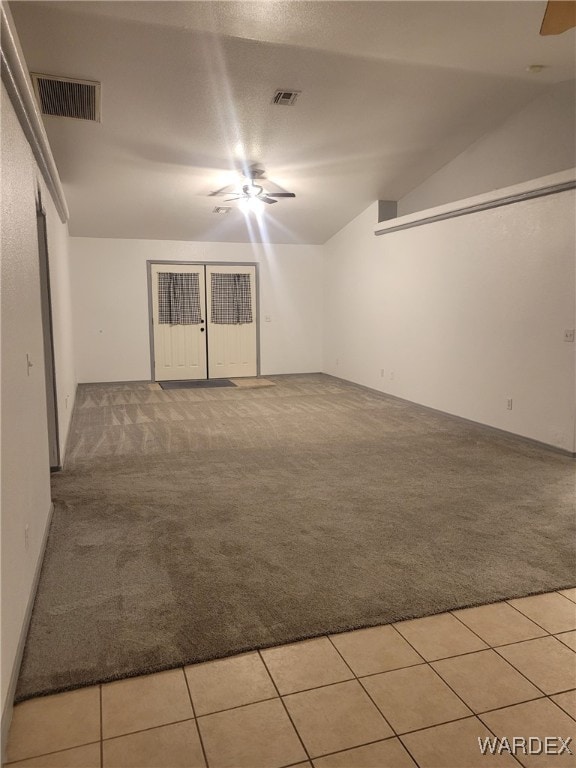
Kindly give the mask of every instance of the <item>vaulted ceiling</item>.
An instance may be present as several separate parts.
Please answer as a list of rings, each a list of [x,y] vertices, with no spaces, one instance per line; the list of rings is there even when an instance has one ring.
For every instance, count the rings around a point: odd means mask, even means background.
[[[323,243],[375,199],[398,199],[467,147],[553,84],[574,77],[574,30],[553,38],[538,35],[545,2],[415,2],[277,1],[73,2],[12,2],[10,6],[29,68],[34,72],[102,82],[102,121],[98,123],[47,116],[43,118],[71,211],[70,234],[78,236],[243,242],[255,237],[277,242]],[[266,169],[271,188],[290,190],[297,196],[268,206],[258,227],[232,202],[225,217],[212,212],[224,199],[209,194],[238,178],[238,168],[255,163]],[[294,106],[273,105],[272,98],[277,88],[301,91]],[[525,70],[533,63],[547,65],[537,76]]]

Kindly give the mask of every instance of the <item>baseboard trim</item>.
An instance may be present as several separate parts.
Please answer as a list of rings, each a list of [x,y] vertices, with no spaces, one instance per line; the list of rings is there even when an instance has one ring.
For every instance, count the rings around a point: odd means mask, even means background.
[[[40,578],[50,528],[54,510],[53,502],[49,510],[31,590],[20,634],[17,652],[12,671],[5,704],[2,712],[1,729],[1,750],[2,764],[4,764],[6,756],[5,754],[9,730],[13,713],[14,701],[19,674],[30,623]]]
[[[330,377],[367,391],[379,394],[387,398],[406,403],[416,406],[426,411],[438,414],[462,423],[466,423],[492,433],[515,438],[522,441],[560,454],[572,458],[576,458],[576,453],[569,450],[510,431],[499,428],[476,421],[407,399],[340,377],[330,374],[323,374]]]

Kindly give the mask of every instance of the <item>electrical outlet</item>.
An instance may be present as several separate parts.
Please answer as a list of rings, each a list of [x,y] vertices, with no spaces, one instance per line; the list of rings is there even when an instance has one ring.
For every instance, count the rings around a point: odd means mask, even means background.
[[[384,378],[385,373],[385,369],[380,369],[380,377],[383,378]]]
[[[395,378],[395,373],[394,371],[390,371],[389,376],[389,380],[394,380]]]
[[[27,523],[24,528],[24,545],[25,551],[28,551],[29,547],[29,526]]]
[[[338,367],[340,363],[340,362],[339,358],[336,358],[335,363],[336,367]]]
[[[575,340],[575,330],[573,329],[566,329],[564,332],[564,341],[567,342],[574,342]]]
[[[507,408],[508,410],[512,410],[513,406],[513,400],[512,398],[508,398],[507,401]]]
[[[270,315],[266,315],[264,319],[265,319],[265,322],[270,323],[271,321],[271,317]]]

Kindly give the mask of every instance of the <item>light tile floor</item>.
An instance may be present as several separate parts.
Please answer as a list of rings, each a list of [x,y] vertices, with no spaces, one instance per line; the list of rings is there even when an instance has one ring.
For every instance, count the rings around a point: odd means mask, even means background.
[[[331,636],[32,700],[16,705],[7,750],[8,764],[13,768],[310,768],[485,768],[521,765],[530,768],[576,766],[576,588]],[[481,755],[477,738],[571,736],[574,755]]]

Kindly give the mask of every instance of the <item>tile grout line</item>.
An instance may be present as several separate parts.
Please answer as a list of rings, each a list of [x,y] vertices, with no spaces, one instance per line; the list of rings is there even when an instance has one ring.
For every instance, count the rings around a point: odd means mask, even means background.
[[[542,627],[541,627],[546,634],[542,636],[525,640],[517,641],[513,643],[502,644],[497,646],[490,645],[490,649],[495,652],[516,671],[522,676],[543,695],[519,702],[483,711],[479,713],[475,713],[478,718],[482,715],[534,701],[538,701],[543,699],[547,699],[564,711],[564,708],[554,702],[551,697],[562,693],[566,693],[576,689],[576,687],[549,694],[545,692],[531,680],[513,665],[503,656],[498,652],[498,648],[506,647],[536,640],[544,639],[548,637],[553,637],[555,636]],[[475,634],[478,634],[466,625],[458,616],[455,616],[465,627]],[[525,616],[519,609],[515,609],[520,615]],[[551,592],[543,594],[556,594],[556,592]],[[501,601],[506,604],[510,604],[506,601]],[[476,635],[485,642],[479,635]],[[567,630],[569,632],[575,630]],[[571,717],[570,713],[566,713]],[[530,619],[530,617],[524,617]],[[515,608],[514,606],[509,607]]]
[[[323,753],[312,759],[318,760],[335,755],[344,753],[383,742],[386,742],[395,740],[399,740],[399,737],[395,735],[391,735],[382,739],[378,739],[369,741],[352,747],[348,747],[331,752]]]
[[[477,714],[484,714],[498,709],[502,709],[531,701],[539,700],[547,697],[547,694],[538,686],[519,670],[518,670],[504,657],[498,653],[497,649],[492,647],[493,648],[487,649],[493,651],[509,666],[522,677],[532,686],[533,686],[540,695],[532,697],[500,707],[482,711],[481,713],[474,713]]]
[[[569,712],[565,708],[565,707],[553,700],[553,696],[561,695],[565,693],[569,693],[576,690],[576,689],[572,689],[556,694],[551,694],[546,696],[551,702],[553,704],[559,708],[572,719],[576,721],[576,715]]]
[[[400,738],[396,731],[390,722],[389,722],[362,683],[360,678],[356,677],[357,680],[367,695],[379,712],[392,731],[394,736],[390,738],[396,738],[418,768],[421,768],[420,764],[414,755],[407,746]],[[423,658],[409,642],[405,641],[415,652],[420,658]],[[329,636],[329,640],[341,657],[342,655]],[[404,639],[400,632],[396,631],[396,633],[403,639]],[[420,664],[411,666],[421,666]],[[394,630],[396,628],[392,625],[391,625]],[[349,667],[353,673],[354,674],[353,670]],[[342,660],[346,663],[345,659]]]
[[[521,706],[525,704],[542,701],[547,699],[564,711],[562,707],[554,702],[551,698],[551,696],[560,695],[558,694],[553,694],[549,695],[545,694],[545,695],[524,701],[514,704],[506,705],[477,713],[477,715],[480,719],[483,715],[491,714],[502,710],[509,709],[513,707]],[[574,719],[569,713],[565,713],[570,717]],[[571,692],[569,691],[565,691],[561,693]]]
[[[460,717],[447,720],[407,731],[398,732],[390,726],[393,732],[393,735],[380,739],[372,740],[359,746],[385,741],[394,738],[399,738],[402,736],[427,730],[446,724],[456,722],[474,717],[478,718],[482,715],[494,712],[534,701],[540,701],[547,698],[569,692],[576,689],[567,689],[567,690],[549,695],[545,694],[541,695],[512,704],[509,704],[475,712],[462,700],[469,710],[467,714]],[[212,715],[247,707],[257,703],[261,703],[265,701],[272,701],[278,698],[284,698],[276,696],[272,698],[252,702],[216,712],[212,713],[208,713],[198,716],[198,718],[208,717]],[[285,695],[285,697],[296,695],[302,692],[307,692],[324,689],[348,682],[354,682],[354,680],[344,680],[336,683],[332,683],[314,688],[306,689],[303,691],[296,691]],[[436,671],[432,670],[450,690],[454,693],[456,697],[460,698],[458,694],[440,677]],[[322,754],[322,757],[340,752],[347,751],[352,748],[347,748],[334,752]],[[387,674],[398,670],[389,670],[378,674]],[[158,727],[164,726],[154,726],[145,730],[153,730]],[[355,679],[361,684],[364,677]],[[369,693],[364,690],[373,702],[373,700]],[[122,738],[121,737],[111,737],[113,738]],[[414,665],[417,666],[425,666],[423,665]],[[430,666],[427,662],[426,666]],[[379,706],[374,702],[375,706]]]
[[[452,692],[472,714],[474,714],[471,708],[467,703],[442,677],[431,665],[431,662],[425,660],[425,663],[432,671]],[[399,632],[398,633],[413,650],[420,655],[414,645]],[[468,653],[466,653],[461,655],[472,655]],[[448,657],[451,658],[457,658],[455,657]]]
[[[355,673],[351,666],[347,662],[343,655],[337,647],[332,641],[330,637],[328,638],[332,646],[345,664],[354,676],[354,679],[359,683],[361,688],[375,707],[378,712],[391,730],[394,736],[397,736],[397,732],[382,712],[370,694],[362,684],[360,679]]]
[[[567,599],[575,605],[576,605],[576,597],[574,600],[571,598],[567,596],[562,593],[562,592],[567,590],[565,589],[565,590],[556,590],[555,593],[558,594]],[[576,587],[569,587],[568,589],[576,589]]]
[[[99,688],[99,699],[100,721],[100,738],[99,742],[100,746],[100,768],[104,768],[104,755],[103,732],[103,697],[102,686],[100,683]]]
[[[200,728],[196,714],[190,686],[185,670],[185,667],[181,667],[192,710],[193,717],[201,748],[206,768],[210,768],[206,750],[204,744],[201,733]]]
[[[509,605],[521,615],[525,618],[527,618],[542,629],[549,635],[555,634],[545,628],[538,622],[526,614],[523,613],[519,608],[514,605],[508,600],[505,601]],[[556,591],[552,591],[529,596],[527,597],[540,597],[544,595],[550,595],[557,594],[565,599],[574,606],[575,604],[570,600]],[[528,599],[526,598],[510,598],[515,600],[524,599]],[[571,630],[565,630],[568,631],[573,631]]]
[[[469,719],[475,720],[497,739],[498,737],[479,717],[476,713],[472,713],[472,715],[447,723],[442,723],[431,726],[415,731],[405,733],[398,737],[405,749],[420,768],[422,768],[410,751],[408,747],[404,741],[404,737],[416,733],[444,726],[444,725]],[[511,756],[515,761],[515,762],[523,768],[526,768],[512,755]]]
[[[541,696],[514,704],[493,708],[476,713],[470,710],[470,713],[459,718],[453,719],[411,730],[398,733],[392,728],[393,734],[382,739],[372,740],[353,747],[348,747],[334,752],[324,753],[316,758],[324,757],[377,743],[394,739],[403,739],[401,737],[429,730],[445,725],[469,719],[478,719],[489,730],[488,726],[480,719],[482,715],[500,711],[534,701],[541,701],[545,699],[551,699],[551,696],[560,695],[555,693],[553,694]],[[143,733],[176,724],[195,720],[198,718],[192,717],[146,728],[115,736],[99,741],[88,742],[83,744],[52,751],[33,756],[32,758],[23,758],[24,760],[35,759],[49,755],[57,754],[93,744],[98,744],[104,741],[112,741],[136,734]],[[251,704],[260,703],[263,701],[272,701],[283,697],[277,696],[272,698],[233,707],[228,710],[220,710],[218,713],[251,706]],[[330,687],[338,683],[320,686],[314,689],[306,689],[307,691]],[[568,717],[572,717],[559,705],[552,701],[561,711],[566,713]],[[3,764],[9,766],[21,761],[18,760]],[[291,765],[297,765],[300,763],[292,763],[281,768],[290,768]],[[206,717],[216,713],[208,713],[197,717]],[[575,689],[569,689],[560,693],[570,692]],[[356,678],[361,683],[363,678]],[[389,673],[397,670],[388,670]],[[352,682],[348,680],[339,682]],[[386,672],[378,674],[388,674]]]
[[[525,638],[518,640],[495,644],[497,645],[492,644],[486,640],[466,623],[454,612],[450,611],[449,613],[463,625],[467,629],[483,641],[489,648],[504,647],[531,640],[539,639],[551,635],[548,631],[539,625],[533,622],[544,634],[537,635],[533,637]],[[486,604],[486,607],[492,605],[500,605],[504,604],[509,605],[504,601],[501,603]],[[519,611],[516,611],[524,618],[530,621],[530,619]],[[475,610],[473,609],[456,609],[456,611],[465,610]],[[479,607],[485,607],[485,606],[476,606]]]
[[[524,678],[527,682],[538,690],[543,696],[547,696],[546,692],[544,691],[502,655],[498,650],[499,647],[508,647],[516,643],[512,643],[505,646],[489,646],[488,650],[492,650],[494,652],[514,670]],[[543,638],[534,638],[531,640],[520,641],[518,644],[526,642],[531,642],[534,640],[545,639]],[[481,639],[482,639],[473,629],[468,628],[474,634]],[[552,637],[551,636],[548,632],[548,637]],[[458,617],[454,617],[459,621]],[[460,622],[465,626],[464,622]],[[534,698],[540,698],[539,696]],[[532,698],[527,700],[533,700]]]
[[[535,701],[540,701],[544,699],[549,699],[553,696],[571,692],[576,689],[566,689],[568,690],[548,695],[545,694],[513,704],[509,704],[489,709],[476,713],[471,710],[468,714],[461,717],[426,726],[408,731],[397,733],[392,729],[394,731],[393,735],[382,739],[378,739],[365,743],[368,744],[375,743],[379,741],[384,741],[393,738],[426,730],[442,725],[460,721],[472,717],[476,717],[523,704]],[[227,710],[220,710],[217,712],[200,715],[196,718],[188,718],[183,720],[179,720],[133,731],[104,739],[104,741],[111,741],[128,736],[162,728],[172,725],[190,721],[195,719],[198,720],[204,718],[209,717],[213,714],[218,714],[248,707],[257,704],[282,698],[281,696],[277,696],[271,698],[248,703],[231,708]],[[76,748],[80,746],[84,746],[99,742],[89,742],[86,744],[78,745],[61,750],[56,751],[34,756],[34,758],[43,756],[46,754],[52,754]],[[330,687],[339,683],[322,686],[312,689],[306,689],[305,693],[314,690],[319,690]],[[299,691],[292,694],[286,694],[286,696],[292,696],[301,692]],[[350,680],[347,680],[340,683],[354,682]],[[357,682],[361,683],[362,679],[360,677]],[[337,751],[347,751],[348,748],[343,750]],[[325,753],[329,755],[334,753]],[[397,670],[389,670],[392,672]],[[448,683],[444,683],[449,687]],[[323,753],[322,757],[326,756]],[[555,704],[559,707],[561,705]],[[567,713],[570,717],[571,715]],[[17,761],[12,761],[12,763]]]
[[[576,605],[576,601],[568,597],[561,592],[566,591],[566,589],[565,590],[556,590],[552,593],[544,593],[547,594],[557,594],[561,596],[563,598],[567,600],[574,605]],[[568,589],[576,589],[576,587],[569,587]],[[516,598],[519,599],[521,598]]]
[[[508,605],[523,617],[531,621],[545,633],[544,635],[540,635],[532,638],[527,638],[507,643],[501,643],[494,645],[489,643],[480,636],[475,630],[471,628],[458,616],[454,612],[450,612],[461,624],[487,644],[490,648],[494,649],[531,641],[542,639],[546,637],[554,637],[558,634],[563,634],[576,631],[576,628],[567,630],[557,633],[550,632],[528,616],[523,613],[518,609],[507,601],[502,601],[501,603],[487,604],[488,605],[493,605],[504,604]],[[551,592],[549,593],[542,593],[546,595],[559,594],[556,592]],[[467,610],[465,609],[455,609],[458,610]]]
[[[567,631],[554,634],[550,636],[554,637],[560,641],[565,645],[576,653],[576,650],[569,645],[566,641],[561,639],[563,635],[569,635],[573,633],[576,633],[576,630],[569,630]]]
[[[312,759],[308,750],[293,720],[275,681],[260,651],[257,652],[266,670],[277,693],[281,703],[300,742],[309,762],[312,764]]]
[[[217,714],[221,714],[225,712],[229,712],[249,706],[253,704],[262,703],[269,701],[273,701],[279,698],[277,694],[273,696],[269,696],[265,698],[259,698],[252,701],[247,702],[229,707],[200,714],[195,716],[197,720]]]
[[[448,723],[469,718],[471,714],[455,719],[446,721],[422,728],[416,729],[398,734],[396,731],[386,719],[386,718],[381,712],[377,705],[362,684],[362,680],[366,678],[373,677],[378,675],[410,668],[425,665],[431,668],[432,670],[453,693],[461,700],[464,705],[470,709],[466,703],[439,674],[438,672],[431,667],[432,662],[428,662],[424,660],[421,662],[404,667],[400,667],[389,670],[386,670],[382,672],[372,673],[359,677],[354,672],[335,645],[331,640],[331,636],[327,635],[323,637],[327,637],[338,654],[342,659],[347,668],[349,669],[353,677],[347,680],[342,680],[320,686],[300,690],[285,694],[286,696],[293,695],[297,693],[305,692],[334,686],[345,682],[349,682],[353,680],[357,680],[361,684],[364,691],[377,708],[379,712],[391,728],[394,736],[398,737],[409,733],[413,733],[431,728]],[[270,701],[276,698],[283,698],[279,692],[273,678],[272,682],[278,693],[277,697],[272,697],[265,699],[261,699],[256,702],[252,702],[225,709],[212,712],[197,716],[196,715],[187,678],[184,671],[184,674],[188,692],[190,699],[193,712],[193,718],[187,718],[183,720],[172,721],[172,723],[166,723],[135,731],[132,731],[128,734],[122,734],[104,739],[102,735],[102,740],[109,740],[118,738],[122,738],[122,736],[130,735],[134,733],[139,733],[180,722],[184,722],[190,719],[197,719],[200,717],[204,717],[221,712],[230,711],[235,709],[242,708],[254,703],[259,703],[263,701]],[[461,656],[465,656],[491,649],[495,651],[495,647],[491,647],[477,651],[467,652],[463,654],[458,654],[454,656],[447,657],[443,657],[440,659],[435,659],[434,662],[439,661],[443,661],[449,659],[457,658]],[[499,707],[492,709],[484,710],[480,713],[471,712],[472,716],[476,716],[512,706],[516,706],[513,704],[511,705],[505,705],[505,707]],[[551,696],[542,692],[543,695],[517,703],[518,704],[524,703],[528,701],[540,700],[542,698],[549,698]],[[398,632],[398,635],[417,653],[418,653],[412,644]],[[262,659],[269,677],[271,677],[271,674],[265,664],[264,660]],[[558,692],[551,695],[556,695],[560,693],[564,693],[573,689],[566,689],[566,691]],[[379,625],[382,626],[391,626],[396,629],[393,625]],[[485,642],[478,634],[477,636],[484,642]],[[505,644],[507,645],[518,644],[516,643]],[[475,634],[476,634],[473,630],[469,630]],[[65,750],[56,750],[60,752]],[[463,625],[468,629],[467,625]],[[532,685],[532,681],[528,680]],[[542,639],[540,638],[532,638],[535,639]],[[518,641],[521,642],[528,642],[526,641]],[[374,742],[366,742],[369,743],[376,743]],[[552,636],[548,634],[545,636]],[[508,661],[505,658],[504,661]],[[534,686],[539,690],[537,686]],[[45,754],[51,754],[50,752]]]
[[[542,695],[537,697],[513,704],[506,705],[502,707],[497,707],[493,709],[483,711],[480,713],[472,713],[472,716],[479,718],[480,715],[518,705],[532,701],[537,701],[543,698],[548,699],[563,712],[566,711],[560,705],[553,701],[551,697],[574,690],[572,687],[561,691],[558,691],[548,694],[541,690],[538,686],[519,670],[518,670],[504,657],[499,653],[497,649],[532,641],[533,640],[543,639],[546,637],[554,637],[560,642],[553,634],[529,617],[524,614],[513,606],[509,606],[516,610],[521,615],[531,621],[542,630],[545,634],[539,637],[502,644],[498,646],[487,644],[488,648],[456,655],[433,660],[436,662],[468,655],[490,649],[495,651],[500,658],[501,658],[539,691],[540,691]],[[104,739],[103,734],[103,713],[102,690],[102,684],[99,684],[99,691],[100,715],[100,737],[99,741],[100,745],[100,752],[101,766],[103,766],[103,741],[122,737],[130,734],[120,734],[119,736],[111,737],[108,739]],[[208,763],[198,725],[194,707],[188,682],[184,669],[184,667],[180,667],[183,671],[192,708],[193,718],[186,718],[185,720],[173,721],[174,723],[179,722],[184,722],[190,719],[195,719],[200,741],[206,762],[207,766]],[[422,666],[423,663],[432,668],[436,675],[438,674],[431,666],[431,662],[424,660],[423,662],[393,669],[382,672],[373,673],[363,676],[363,678],[370,677],[394,671],[418,666]],[[372,702],[373,700],[362,684],[362,678],[360,678],[355,674],[332,641],[330,635],[322,635],[327,638],[335,649],[353,675],[353,679],[357,680],[362,686],[362,688],[367,694]],[[451,611],[446,611],[444,615],[452,615],[467,629],[479,638],[482,642],[486,642],[481,636],[462,621],[459,617],[454,615]],[[421,729],[417,729],[407,732],[405,734],[418,732],[420,730],[424,730],[448,723],[460,720],[467,719],[468,716],[454,720],[447,721]],[[54,754],[60,752],[68,751],[84,745],[76,745],[73,747],[69,747],[51,752],[43,753],[35,757],[41,757],[48,754]],[[348,681],[338,681],[335,683],[331,683],[326,686],[316,686],[315,688],[305,689],[302,691],[295,691],[292,693],[298,693],[331,686]],[[392,626],[397,632],[400,637],[411,646],[416,653],[418,653],[414,647],[397,629],[393,623],[386,625],[376,625],[379,626]],[[138,733],[171,724],[170,723],[130,732],[131,733]],[[451,691],[467,706],[468,706],[443,678],[439,674],[439,676]],[[288,716],[294,727],[307,755],[308,753],[303,743],[299,733],[294,724],[288,712],[287,711]],[[274,687],[286,710],[286,708],[283,699],[273,679],[272,680]],[[218,710],[218,712],[228,711],[232,709],[240,708],[248,705],[239,705],[236,707],[228,708],[228,710]],[[259,651],[257,651],[262,659],[267,672],[270,677],[272,677]],[[570,599],[563,595],[560,595],[570,603],[575,604]],[[564,631],[556,634],[561,634],[575,631],[573,630],[564,630]],[[399,737],[394,728],[390,727],[395,736]],[[273,697],[269,699],[263,699],[259,701],[267,701],[272,700],[277,697]],[[511,605],[504,599],[501,603]],[[380,713],[386,722],[390,725],[383,714]],[[557,592],[544,593],[547,594],[560,594]],[[94,744],[99,742],[88,742],[85,744]],[[8,765],[19,761],[12,761],[12,763],[5,764]],[[375,702],[373,702],[379,711],[380,711]],[[567,716],[572,717],[567,711]],[[386,739],[380,739],[378,741],[382,741]],[[282,646],[273,646],[277,648]],[[254,704],[259,702],[250,702]],[[375,742],[366,742],[369,743],[377,743]],[[206,713],[209,714],[216,714],[214,713]],[[293,694],[285,694],[289,695]]]
[[[407,643],[418,656],[422,659],[425,664],[427,661],[424,657],[407,638],[405,638],[396,625],[404,622],[395,622],[390,625],[400,638]],[[421,618],[427,618],[426,616]],[[443,615],[441,614],[435,614],[438,615]]]
[[[494,737],[496,739],[500,742],[500,739],[493,729],[488,726],[481,718],[480,715],[475,715],[479,721]],[[527,768],[524,763],[521,763],[518,757],[514,754],[510,754],[510,756],[514,760],[523,768]],[[505,709],[508,707],[502,707],[498,709]],[[518,706],[516,705],[508,705],[511,706]],[[499,711],[497,710],[489,710],[492,711]],[[541,700],[540,698],[535,700]],[[521,704],[526,702],[520,702]],[[481,714],[486,714],[485,712]]]
[[[504,661],[513,669],[519,674],[529,683],[537,689],[542,695],[546,697],[547,693],[539,686],[524,674],[521,670],[517,669],[511,662],[498,652],[498,648],[492,648],[493,651]]]
[[[23,757],[18,759],[2,763],[2,768],[6,766],[12,766],[25,761],[32,760],[36,760],[43,757],[70,751],[76,749],[101,743],[100,740],[93,741],[79,744],[73,746],[41,753],[27,757]]]
[[[534,701],[540,701],[544,699],[548,699],[565,714],[569,717],[573,716],[560,705],[553,701],[551,697],[563,693],[570,692],[575,689],[568,689],[568,690],[548,695],[541,696],[531,699],[486,710],[476,713],[471,711],[470,713],[462,717],[441,722],[408,731],[398,733],[392,728],[393,734],[383,739],[379,739],[368,742],[341,750],[336,752],[344,752],[355,748],[396,738],[400,739],[404,736],[432,729],[447,724],[456,722],[474,717],[480,720],[482,715],[491,713],[517,706]],[[182,720],[175,721],[154,726],[107,738],[99,742],[97,741],[57,750],[33,756],[32,758],[22,758],[25,759],[35,759],[49,755],[56,754],[92,744],[100,744],[103,749],[103,741],[112,741],[136,734],[143,733],[183,722],[189,722],[198,719],[193,717]],[[246,707],[256,703],[262,703],[262,701],[272,701],[279,697],[253,702],[235,707],[228,710],[221,710],[218,712],[223,712]],[[327,686],[320,686],[315,689],[307,689],[307,691],[329,687],[336,684],[330,684]],[[9,763],[3,765],[12,765],[21,761],[12,761]],[[207,717],[214,713],[208,713],[198,717]],[[337,753],[327,753],[320,756],[322,757]],[[201,745],[203,748],[203,744],[199,733]],[[358,678],[358,682],[362,682],[362,678]],[[290,696],[295,694],[286,694]],[[349,681],[340,681],[343,682],[351,682]],[[486,724],[481,721],[487,728]],[[396,670],[388,670],[392,672]]]
[[[125,733],[116,735],[103,739],[103,742],[109,742],[129,736],[168,727],[173,725],[177,725],[182,723],[189,722],[195,719],[194,717],[190,717],[184,719],[172,721],[165,723],[161,723],[161,724],[139,729]]]
[[[480,719],[479,714],[474,712],[468,704],[464,700],[440,674],[431,666],[431,662],[426,661],[427,666],[428,666],[464,705],[471,713],[471,716],[477,721],[483,724],[495,738],[498,738],[496,734]],[[408,733],[397,736],[399,737],[403,746],[418,766],[419,764],[414,755],[410,751],[402,738],[403,735],[408,735]],[[406,638],[397,630],[399,635],[412,647],[414,651],[420,655],[417,650],[407,638]],[[448,723],[441,723],[418,730],[427,730],[447,724]],[[464,654],[460,656],[469,655],[482,651],[476,651]],[[469,630],[475,634],[485,644],[484,640],[472,630]],[[460,720],[468,719],[469,716],[450,722],[457,722]],[[522,764],[513,756],[513,759],[520,765]],[[415,730],[409,733],[415,733],[419,731]],[[486,649],[480,649],[483,650],[490,650],[490,646]],[[450,658],[457,658],[457,656],[447,657]],[[534,699],[538,701],[541,697]],[[443,658],[436,661],[444,660]],[[450,614],[450,612],[446,612],[446,614]],[[459,622],[465,626],[463,622]],[[507,705],[511,707],[515,705]],[[524,703],[523,701],[518,703]]]
[[[377,676],[381,674],[386,674],[387,672],[398,671],[407,669],[411,669],[416,667],[425,665],[427,662],[423,660],[414,664],[405,665],[400,667],[396,667],[376,672],[369,673],[365,675],[357,676],[356,677],[358,680]]]

